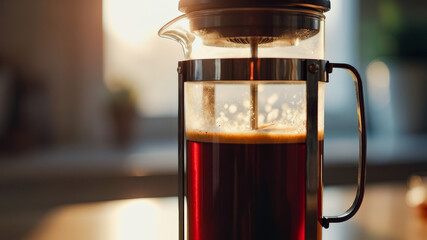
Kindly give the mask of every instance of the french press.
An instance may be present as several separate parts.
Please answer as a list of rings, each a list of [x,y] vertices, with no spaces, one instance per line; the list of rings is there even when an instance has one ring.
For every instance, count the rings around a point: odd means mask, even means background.
[[[348,64],[331,63],[324,59],[324,12],[330,9],[330,0],[180,0],[179,8],[184,14],[165,25],[159,32],[160,36],[179,41],[184,51],[185,60],[178,63],[179,87],[179,236],[180,240],[243,239],[322,239],[322,226],[328,228],[330,223],[346,221],[356,213],[363,199],[365,180],[366,152],[366,135],[362,81],[356,69]],[[353,204],[346,213],[339,216],[324,217],[322,212],[324,105],[324,86],[334,68],[347,69],[355,81],[359,130],[359,162],[357,194]]]

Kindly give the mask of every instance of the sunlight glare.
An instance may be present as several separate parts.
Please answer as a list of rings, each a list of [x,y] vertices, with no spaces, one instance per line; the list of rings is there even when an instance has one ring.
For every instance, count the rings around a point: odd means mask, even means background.
[[[106,31],[113,34],[127,44],[135,46],[142,44],[152,33],[157,33],[157,30],[171,18],[177,10],[177,1],[175,0],[162,1],[148,0],[143,1],[137,0],[103,0],[103,26]],[[174,12],[171,16],[171,9]]]
[[[141,235],[146,239],[158,239],[158,220],[156,217],[160,211],[155,201],[148,199],[135,199],[125,201],[115,209],[115,213],[112,215],[112,219],[114,219],[115,223],[113,226],[115,227],[115,231],[113,231],[115,235],[112,239],[125,240],[134,240],[141,239]]]
[[[178,9],[178,0],[103,0],[104,59],[104,77],[106,85],[110,90],[116,82],[133,90],[136,94],[137,111],[144,116],[176,116],[177,106],[169,103],[177,98],[177,91],[175,87],[176,71],[176,64],[182,55],[182,50],[176,42],[160,38],[158,34],[159,29],[168,22],[182,14]]]

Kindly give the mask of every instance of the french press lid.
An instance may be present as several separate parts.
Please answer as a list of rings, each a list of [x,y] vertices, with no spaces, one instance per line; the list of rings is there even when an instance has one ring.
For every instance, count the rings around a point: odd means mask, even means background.
[[[263,46],[273,45],[278,46],[289,46],[294,45],[300,40],[304,40],[316,35],[320,29],[320,21],[324,12],[330,9],[330,0],[180,0],[179,5],[179,10],[194,17],[190,17],[190,30],[202,38],[205,45],[223,47],[240,47],[236,45],[248,45],[254,42],[258,45]]]
[[[181,12],[188,13],[195,11],[212,9],[229,8],[285,8],[294,7],[305,8],[325,12],[330,9],[330,0],[179,0],[179,9]]]

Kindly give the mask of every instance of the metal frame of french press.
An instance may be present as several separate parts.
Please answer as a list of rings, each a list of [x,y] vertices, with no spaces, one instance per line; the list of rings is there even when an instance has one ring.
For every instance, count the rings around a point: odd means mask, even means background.
[[[183,61],[179,62],[178,70],[179,78],[178,115],[178,153],[179,157],[178,168],[178,194],[179,216],[179,240],[185,240],[185,225],[184,221],[185,209],[184,198],[186,192],[185,154],[184,83],[188,81],[239,81],[251,79],[258,81],[266,80],[295,81],[306,81],[306,100],[307,104],[306,129],[306,185],[305,240],[314,240],[319,239],[321,227],[328,228],[330,223],[342,222],[351,218],[358,210],[363,199],[366,177],[366,130],[362,82],[359,74],[355,68],[347,64],[330,63],[325,60],[305,59],[250,58],[246,59],[204,59]],[[328,82],[329,75],[335,67],[348,70],[352,75],[355,85],[357,101],[357,109],[359,132],[359,154],[358,185],[357,194],[351,207],[342,215],[330,217],[322,217],[319,213],[320,204],[317,192],[323,187],[323,159],[319,159],[318,148],[318,81]],[[251,66],[257,68],[251,70]]]

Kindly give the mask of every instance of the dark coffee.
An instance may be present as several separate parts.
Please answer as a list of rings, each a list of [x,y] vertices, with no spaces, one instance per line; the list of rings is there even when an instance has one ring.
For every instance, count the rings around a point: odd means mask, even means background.
[[[187,187],[188,207],[188,232],[190,240],[253,240],[277,240],[304,240],[305,226],[305,136],[280,136],[273,137],[257,135],[221,135],[215,134],[205,135],[191,134],[187,133],[187,165],[188,183]],[[323,146],[323,139],[319,144],[321,155]]]

